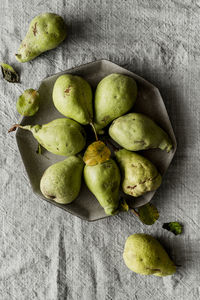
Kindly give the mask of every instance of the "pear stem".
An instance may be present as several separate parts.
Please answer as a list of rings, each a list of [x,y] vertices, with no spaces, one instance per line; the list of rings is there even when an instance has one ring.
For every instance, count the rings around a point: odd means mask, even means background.
[[[22,127],[20,124],[14,124],[8,131],[8,133],[15,131],[17,128]]]
[[[20,62],[21,56],[20,54],[15,54],[16,59]]]
[[[136,210],[132,208],[132,209],[129,210],[134,213],[138,218],[139,216],[139,215],[136,211]]]
[[[98,141],[98,136],[96,130],[96,129],[93,122],[90,122],[90,124],[93,130],[95,135],[96,141]]]
[[[113,144],[108,138],[106,141],[106,144],[110,146],[114,152],[120,151],[119,150],[119,148],[118,148],[114,145]]]
[[[31,128],[35,126],[29,125],[25,125],[23,126],[19,124],[14,124],[8,131],[9,133],[14,131],[18,128],[21,128],[22,129],[31,131]]]

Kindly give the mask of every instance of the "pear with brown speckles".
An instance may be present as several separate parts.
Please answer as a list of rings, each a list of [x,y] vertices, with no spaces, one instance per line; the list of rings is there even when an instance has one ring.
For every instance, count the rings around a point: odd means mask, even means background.
[[[50,50],[56,47],[65,39],[67,34],[66,29],[66,25],[62,17],[56,14],[52,13],[45,13],[35,17],[31,22],[27,33],[18,50],[18,52],[15,56],[18,61],[23,63],[31,60],[38,56],[45,51]]]
[[[58,203],[65,204],[70,203],[77,198],[80,191],[81,186],[81,182],[82,172],[84,164],[82,159],[78,157],[74,156],[70,156],[63,161],[58,162],[50,166],[44,173],[41,179],[40,184],[40,188],[42,193],[46,198],[51,199]]]
[[[55,106],[59,112],[65,116],[70,118],[84,125],[92,123],[93,114],[92,101],[92,92],[91,88],[89,84],[86,80],[79,76],[75,76],[70,74],[66,74],[59,76],[54,85],[53,92],[53,101]]]
[[[146,158],[140,155],[133,152],[123,149],[116,152],[115,154],[121,170],[122,174],[122,188],[125,193],[135,197],[141,196],[147,192],[157,190],[161,183],[162,178],[156,167]]]
[[[161,277],[166,276],[173,275],[176,271],[176,267],[172,260],[169,257],[167,253],[160,243],[153,237],[149,235],[145,234],[134,234],[129,236],[125,244],[123,256],[124,261],[127,267],[134,272],[139,274],[146,275],[152,275]]]

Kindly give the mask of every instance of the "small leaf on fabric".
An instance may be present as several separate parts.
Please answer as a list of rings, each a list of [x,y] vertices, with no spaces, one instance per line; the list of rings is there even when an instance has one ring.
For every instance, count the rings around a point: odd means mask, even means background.
[[[111,153],[109,148],[101,141],[97,141],[88,146],[83,157],[83,161],[87,164],[85,165],[93,166],[104,162],[110,159]]]
[[[148,225],[152,225],[157,221],[159,217],[159,213],[157,209],[153,204],[149,203],[147,203],[147,204],[138,208],[139,219],[145,224]]]
[[[163,228],[175,234],[176,235],[178,235],[182,233],[182,230],[183,226],[178,222],[170,222],[168,223],[164,223],[162,227]]]
[[[9,82],[16,83],[18,83],[20,79],[19,76],[19,74],[14,70],[12,66],[9,65],[4,63],[0,63],[3,76],[3,78]]]

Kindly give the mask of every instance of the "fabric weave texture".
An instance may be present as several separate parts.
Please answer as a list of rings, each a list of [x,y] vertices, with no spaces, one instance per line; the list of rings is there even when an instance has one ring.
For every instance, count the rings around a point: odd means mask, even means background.
[[[199,183],[200,163],[200,108],[199,93],[200,35],[199,25],[200,1],[186,0],[151,1],[127,0],[116,1],[112,0],[52,0],[18,1],[0,0],[0,60],[14,66],[21,74],[21,83],[16,85],[0,79],[0,182],[0,296],[1,300],[105,300],[139,300],[200,299],[200,238],[199,234],[200,230],[200,187]],[[16,143],[15,134],[8,135],[7,130],[20,118],[15,107],[18,96],[27,88],[38,89],[40,80],[48,76],[69,68],[102,58],[106,58],[140,75],[158,87],[163,97],[178,143],[177,153],[153,201],[160,213],[160,219],[152,226],[145,226],[130,212],[91,223],[86,222],[63,211],[36,197],[32,191]],[[132,233],[148,233],[158,238],[167,249],[178,266],[176,275],[163,278],[141,276],[133,273],[125,266],[122,256],[125,240]],[[29,63],[19,64],[14,56],[28,28],[29,23],[33,17],[44,12],[54,12],[63,16],[68,26],[68,38],[57,48],[45,53]],[[162,223],[179,220],[184,226],[184,233],[176,237],[162,228]]]

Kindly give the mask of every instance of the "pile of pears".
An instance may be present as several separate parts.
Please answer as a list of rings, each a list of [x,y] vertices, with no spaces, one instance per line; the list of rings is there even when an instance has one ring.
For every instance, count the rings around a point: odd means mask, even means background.
[[[42,176],[40,187],[44,196],[62,204],[68,204],[75,200],[80,192],[82,175],[87,186],[97,199],[107,215],[113,215],[119,212],[120,185],[124,193],[133,197],[138,197],[150,191],[154,191],[160,186],[162,178],[156,167],[146,158],[135,152],[142,150],[157,148],[169,152],[172,148],[172,143],[167,133],[157,125],[154,121],[144,114],[131,112],[137,98],[138,89],[136,81],[131,77],[121,74],[111,74],[102,79],[97,86],[94,96],[90,84],[82,77],[69,74],[65,74],[58,77],[53,88],[52,100],[57,110],[65,117],[54,120],[47,124],[28,125],[24,126],[17,124],[12,127],[11,131],[18,127],[31,131],[37,142],[47,150],[57,155],[66,156],[65,160],[49,167]],[[26,62],[31,60],[48,50],[55,48],[66,38],[66,25],[62,17],[52,13],[45,13],[35,17],[31,22],[27,33],[19,48],[16,58],[19,62]],[[23,115],[31,116],[39,110],[39,96],[36,91],[29,89],[20,96],[17,103],[17,111]],[[108,132],[110,138],[118,144],[118,149],[111,154],[110,150],[98,137],[104,132]],[[91,125],[96,141],[85,150],[88,140],[84,126]]]
[[[111,74],[102,79],[97,86],[94,96],[90,84],[82,77],[69,74],[65,74],[58,77],[53,87],[52,100],[56,109],[65,117],[56,119],[47,124],[39,125],[15,125],[12,130],[18,127],[31,131],[37,142],[47,150],[57,155],[66,156],[64,160],[49,167],[44,173],[41,179],[40,186],[41,191],[44,196],[59,203],[68,204],[75,200],[79,194],[83,175],[86,186],[95,196],[107,215],[113,215],[119,212],[120,200],[120,185],[124,193],[133,197],[138,197],[150,191],[154,191],[160,186],[162,178],[156,166],[146,158],[135,152],[152,148],[157,148],[168,151],[172,150],[172,143],[166,132],[147,116],[140,113],[131,112],[137,97],[137,85],[135,79],[122,74]],[[103,141],[99,139],[101,131],[108,131],[110,138],[119,145],[113,153]],[[90,125],[94,133],[94,141],[85,149],[87,142],[87,136],[84,126]]]
[[[56,109],[65,117],[56,119],[47,124],[25,125],[15,124],[10,131],[14,130],[18,127],[31,132],[40,145],[53,154],[65,156],[64,160],[56,163],[47,168],[40,181],[40,190],[45,197],[63,205],[68,204],[75,200],[79,195],[83,177],[87,187],[95,196],[107,215],[117,214],[120,210],[120,188],[133,199],[151,191],[158,189],[162,182],[162,178],[156,166],[146,158],[135,152],[143,150],[159,148],[160,150],[169,152],[172,148],[172,142],[168,134],[146,115],[132,112],[137,96],[137,85],[135,79],[122,74],[111,74],[102,79],[97,86],[94,96],[90,84],[82,77],[69,74],[65,74],[57,78],[53,89],[52,100]],[[176,267],[158,241],[150,235],[142,234],[130,235],[125,244],[123,258],[128,268],[137,273],[145,275],[166,276],[172,274],[176,271]],[[56,47],[66,38],[66,25],[61,17],[52,13],[45,13],[34,18],[31,22],[27,33],[19,48],[16,58],[19,62],[28,62],[46,51]],[[17,103],[17,111],[24,116],[31,116],[38,112],[39,106],[39,94],[34,89],[28,89],[20,96]],[[100,136],[103,132],[108,132],[110,141],[118,145],[112,153]],[[95,139],[85,150],[89,138],[84,127],[89,124],[93,130]]]

